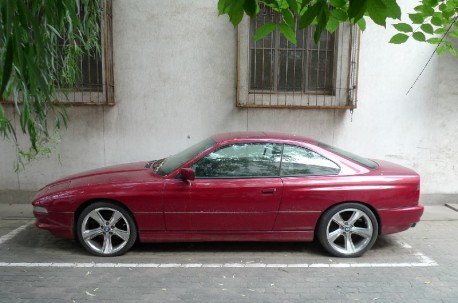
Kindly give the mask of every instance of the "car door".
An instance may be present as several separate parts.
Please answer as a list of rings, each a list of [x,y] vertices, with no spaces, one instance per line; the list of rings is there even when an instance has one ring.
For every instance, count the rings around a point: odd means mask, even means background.
[[[226,145],[210,153],[191,166],[195,173],[195,181],[184,181],[177,179],[170,180],[165,184],[164,201],[164,212],[167,230],[184,231],[261,231],[272,230],[280,204],[283,188],[279,173],[282,144],[262,143],[240,143]]]
[[[321,214],[322,210],[328,207],[336,197],[335,186],[339,187],[335,177],[340,171],[339,165],[325,157],[309,149],[300,146],[285,144],[283,148],[283,152],[280,175],[284,186],[282,202],[276,222],[274,230],[313,230],[318,218]]]

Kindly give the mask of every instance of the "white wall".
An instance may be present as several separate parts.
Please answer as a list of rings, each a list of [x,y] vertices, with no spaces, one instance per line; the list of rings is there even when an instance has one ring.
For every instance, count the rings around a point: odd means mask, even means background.
[[[424,193],[457,193],[458,161],[458,125],[455,118],[458,113],[458,59],[450,56],[435,56],[411,92],[406,93],[430,56],[433,49],[427,45],[412,43],[398,46],[386,43],[393,33],[388,25],[388,30],[370,25],[361,38],[358,98],[358,107],[354,112],[334,110],[298,110],[240,109],[235,107],[236,87],[236,32],[225,16],[217,16],[216,1],[201,0],[197,1],[175,0],[163,5],[151,0],[113,0],[114,69],[116,106],[110,107],[69,107],[70,121],[68,130],[63,133],[62,143],[58,149],[63,164],[57,161],[57,155],[33,163],[17,176],[13,171],[14,149],[11,142],[0,141],[0,190],[34,190],[59,177],[84,170],[118,163],[153,159],[169,155],[216,132],[244,130],[261,130],[302,134],[345,148],[363,155],[390,160],[416,169],[422,175],[422,189]]]

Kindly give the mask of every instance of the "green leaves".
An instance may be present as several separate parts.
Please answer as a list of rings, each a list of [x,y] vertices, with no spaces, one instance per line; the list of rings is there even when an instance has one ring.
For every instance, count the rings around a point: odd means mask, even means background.
[[[361,31],[364,31],[366,28],[366,22],[364,18],[362,18],[358,20],[357,23],[357,24]]]
[[[300,11],[300,3],[298,1],[294,0],[287,0],[287,2],[291,10],[295,13],[299,13]]]
[[[228,14],[231,21],[234,25],[239,23],[244,13],[251,17],[257,16],[259,9],[259,4],[267,5],[283,17],[276,20],[276,24],[267,24],[255,33],[255,39],[261,39],[277,28],[282,35],[292,43],[296,41],[295,29],[296,19],[299,19],[298,28],[303,29],[311,25],[315,25],[314,41],[318,42],[323,31],[335,32],[343,22],[350,22],[357,25],[361,30],[365,30],[367,17],[378,25],[385,27],[388,19],[401,20],[401,10],[397,0],[219,0],[218,5],[219,14]],[[408,15],[408,20],[404,22],[398,22],[392,25],[398,32],[390,39],[390,43],[399,44],[406,42],[410,37],[419,42],[429,42],[434,41],[435,35],[445,36],[448,32],[447,38],[458,38],[458,0],[416,0],[420,1]],[[445,44],[441,50],[449,50],[450,54],[454,52],[452,44]],[[439,41],[445,40],[443,36]],[[437,42],[441,44],[446,42]]]
[[[322,31],[325,30],[327,24],[329,19],[329,9],[326,1],[316,2],[320,3],[319,12],[318,10],[317,19],[316,29],[314,33],[314,42],[317,43],[319,42]]]
[[[228,10],[230,18],[230,22],[235,26],[239,24],[241,21],[243,17],[244,11],[244,0],[231,0],[233,1],[228,1],[228,5],[226,9]]]
[[[401,10],[399,6],[396,1],[397,0],[385,0],[383,1],[386,7],[386,9],[385,13],[388,18],[397,19],[401,20]]]
[[[434,13],[434,8],[430,6],[426,5],[419,5],[414,8],[415,11],[419,12],[422,16],[427,17],[432,16]]]
[[[458,38],[458,31],[456,30],[452,30],[454,31],[450,31],[448,34],[449,36],[454,38]]]
[[[409,14],[409,17],[413,24],[422,24],[424,20],[424,16],[423,15],[419,13],[414,13],[416,14]]]
[[[395,0],[368,0],[367,5],[367,12],[370,18],[377,24],[386,27],[386,19],[389,18],[396,19],[400,19],[401,15],[401,11],[399,6]]]
[[[453,47],[453,44],[448,40],[451,38],[458,38],[458,26],[457,22],[458,16],[458,0],[422,0],[420,5],[414,7],[414,12],[408,15],[411,22],[416,26],[413,27],[406,23],[400,23],[392,25],[399,33],[393,36],[390,41],[392,43],[404,43],[410,36],[403,33],[409,33],[413,39],[420,42],[426,42],[432,44],[437,44],[437,54],[443,54],[447,49],[451,55],[456,55],[456,51]]]
[[[444,23],[445,19],[444,18],[443,19],[441,15],[436,13],[437,14],[434,14],[430,21],[431,23],[432,24],[436,26],[440,26]]]
[[[398,23],[393,25],[398,31],[403,32],[412,32],[413,30],[412,26],[408,24],[404,23]]]
[[[240,23],[243,18],[244,13],[247,13],[248,16],[253,17],[259,12],[259,8],[256,0],[218,0],[218,11],[219,15],[227,14],[231,23],[236,26]]]
[[[420,27],[422,31],[428,34],[433,34],[434,32],[434,30],[432,26],[430,25],[432,24],[422,24],[421,27]]]
[[[22,164],[22,159],[31,160],[34,156],[39,156],[42,151],[49,150],[47,146],[53,142],[50,129],[57,130],[62,126],[66,125],[67,116],[64,110],[55,106],[55,94],[61,84],[72,85],[75,81],[75,77],[69,76],[73,70],[79,70],[81,54],[100,50],[100,35],[101,1],[85,0],[65,0],[44,2],[38,1],[17,0],[13,1],[0,1],[0,69],[0,97],[4,100],[10,100],[13,104],[18,123],[12,123],[6,115],[2,105],[0,105],[0,135],[13,140],[17,148],[18,162]],[[29,146],[25,148],[17,141],[16,132],[21,132],[29,137]]]
[[[401,33],[397,33],[399,34],[394,35],[389,42],[395,44],[399,44],[403,43],[407,41],[409,37],[408,35]]]
[[[350,20],[352,20],[357,21],[363,17],[366,11],[368,1],[371,1],[369,0],[349,0],[348,16]]]
[[[330,2],[333,7],[340,8],[345,8],[345,7],[347,3],[347,1],[345,0],[331,0]]]
[[[283,9],[281,12],[284,20],[290,27],[290,29],[294,28],[295,24],[295,20],[294,16],[290,10],[288,9]]]
[[[255,41],[259,40],[265,37],[269,34],[274,31],[277,25],[275,24],[277,23],[269,22],[263,25],[264,26],[259,27],[253,37]]]
[[[283,23],[279,25],[279,29],[280,33],[282,33],[287,40],[294,44],[298,43],[297,42],[297,39],[295,33],[291,28],[291,27],[284,23]]]
[[[258,29],[254,35],[254,40],[257,41],[265,37],[271,33],[277,28],[277,24],[272,22],[269,22],[258,28]],[[278,24],[278,28],[281,34],[289,41],[294,44],[298,43],[297,42],[296,34],[295,33],[289,25],[285,23]]]
[[[415,40],[422,42],[426,41],[425,33],[424,35],[422,32],[418,31],[416,32],[414,32],[413,35],[412,35]]]
[[[346,12],[344,10],[340,9],[333,9],[331,12],[331,16],[335,19],[341,22],[345,22],[348,18],[348,16]]]
[[[247,15],[251,17],[252,17],[256,16],[259,11],[259,7],[256,0],[245,0],[245,3],[243,4],[243,8]]]
[[[430,38],[425,41],[429,43],[432,44],[440,44],[442,41],[442,39],[437,37],[432,37],[434,38]]]
[[[321,6],[323,5],[319,2],[317,2],[312,5],[307,8],[306,8],[301,17],[299,23],[299,28],[302,29],[312,24],[312,23],[317,17],[321,11]]]
[[[341,23],[346,21],[347,19],[348,21],[348,16],[345,10],[339,8],[335,8],[330,11],[330,15],[326,25],[326,30],[331,33],[335,32]],[[338,5],[340,5],[339,2]]]
[[[3,64],[4,62],[2,73],[2,80],[0,90],[0,97],[2,97],[6,87],[10,79],[12,69],[13,65],[14,47],[14,37],[9,36],[11,37],[8,38],[6,49],[5,58]]]

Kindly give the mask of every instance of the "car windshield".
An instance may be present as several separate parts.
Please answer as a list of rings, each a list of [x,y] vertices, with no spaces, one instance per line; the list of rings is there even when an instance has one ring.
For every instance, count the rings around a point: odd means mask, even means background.
[[[214,145],[216,142],[212,138],[208,138],[172,156],[168,157],[160,167],[157,172],[158,175],[164,176],[169,174],[183,164],[190,160],[199,153]]]
[[[369,168],[374,169],[378,167],[378,164],[375,162],[366,158],[362,157],[352,153],[333,146],[324,143],[318,142],[319,146],[329,150],[342,156],[346,158],[348,158],[360,164]]]

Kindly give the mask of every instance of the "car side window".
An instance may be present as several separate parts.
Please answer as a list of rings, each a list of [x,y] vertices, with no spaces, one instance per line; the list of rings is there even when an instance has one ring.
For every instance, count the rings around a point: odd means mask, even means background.
[[[332,161],[311,150],[298,146],[285,144],[283,150],[283,154],[281,166],[281,176],[306,176],[329,175],[337,175],[340,171],[340,167]]]
[[[221,147],[217,150],[212,152],[191,166],[195,173],[196,178],[221,178],[250,177],[260,177],[279,176],[281,154],[282,152],[282,144],[270,143],[242,143],[238,144],[233,144]]]

